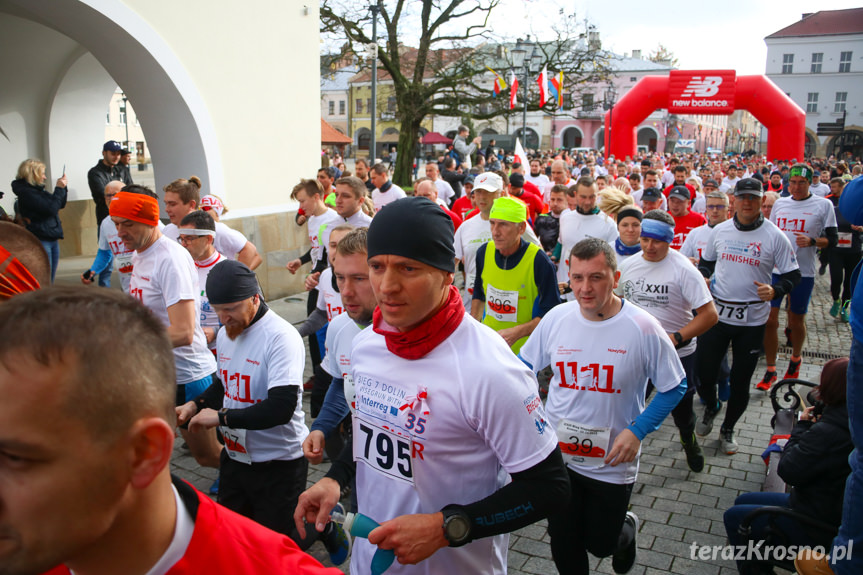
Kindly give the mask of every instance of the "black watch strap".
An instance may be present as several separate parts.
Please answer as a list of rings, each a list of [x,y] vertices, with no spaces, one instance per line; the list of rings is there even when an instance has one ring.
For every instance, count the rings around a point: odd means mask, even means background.
[[[227,413],[227,408],[223,408],[218,411],[218,418],[220,426],[229,427],[227,423],[226,417]]]

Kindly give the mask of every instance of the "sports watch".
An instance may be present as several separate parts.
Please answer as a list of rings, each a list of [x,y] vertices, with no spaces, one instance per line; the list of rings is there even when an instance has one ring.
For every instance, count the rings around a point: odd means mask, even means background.
[[[443,517],[443,530],[445,539],[449,542],[449,547],[459,547],[469,542],[471,527],[470,519],[466,513],[458,507],[449,507],[441,510]]]

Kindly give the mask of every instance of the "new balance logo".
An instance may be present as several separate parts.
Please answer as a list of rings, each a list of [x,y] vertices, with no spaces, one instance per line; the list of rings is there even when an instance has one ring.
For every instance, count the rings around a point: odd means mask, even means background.
[[[705,76],[703,80],[701,76],[694,76],[680,96],[685,97],[689,96],[693,97],[704,98],[716,95],[723,80],[721,76]]]

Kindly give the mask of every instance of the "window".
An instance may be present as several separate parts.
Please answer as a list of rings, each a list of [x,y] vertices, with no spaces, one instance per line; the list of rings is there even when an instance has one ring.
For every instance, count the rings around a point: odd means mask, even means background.
[[[346,112],[346,104],[345,100],[340,100],[339,103],[339,115],[344,115]]]
[[[812,53],[811,68],[810,72],[814,74],[820,74],[822,70],[823,53]]]
[[[394,114],[396,110],[396,98],[393,96],[391,96],[387,98],[387,112],[391,114]]]
[[[637,77],[630,77],[630,82],[635,82],[637,81]]]
[[[590,93],[582,94],[582,110],[592,110],[594,107],[594,94]]]
[[[371,98],[368,98],[366,101],[366,107],[369,113],[371,114],[372,108],[372,102]]]
[[[849,73],[850,71],[852,56],[852,51],[843,51],[840,55],[839,73]]]
[[[846,108],[847,92],[836,92],[836,95],[834,107],[834,113],[840,113],[844,112]]]
[[[360,115],[363,111],[363,103],[362,99],[357,99],[356,102],[356,113]]]
[[[806,111],[808,113],[817,113],[818,103],[818,99],[819,93],[808,93]]]
[[[793,74],[793,64],[794,54],[783,54],[782,74]]]
[[[330,100],[328,103],[328,112],[330,116],[334,115],[335,107],[335,101]]]

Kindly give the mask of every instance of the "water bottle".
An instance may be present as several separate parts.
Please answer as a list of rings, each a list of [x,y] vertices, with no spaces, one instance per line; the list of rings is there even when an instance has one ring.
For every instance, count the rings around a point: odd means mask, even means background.
[[[331,515],[332,520],[337,522],[342,523],[344,529],[355,537],[367,538],[370,532],[380,525],[370,518],[362,514],[347,513],[343,514],[334,511]],[[377,548],[372,559],[370,569],[372,575],[382,575],[391,565],[395,559],[395,554],[393,550]]]

